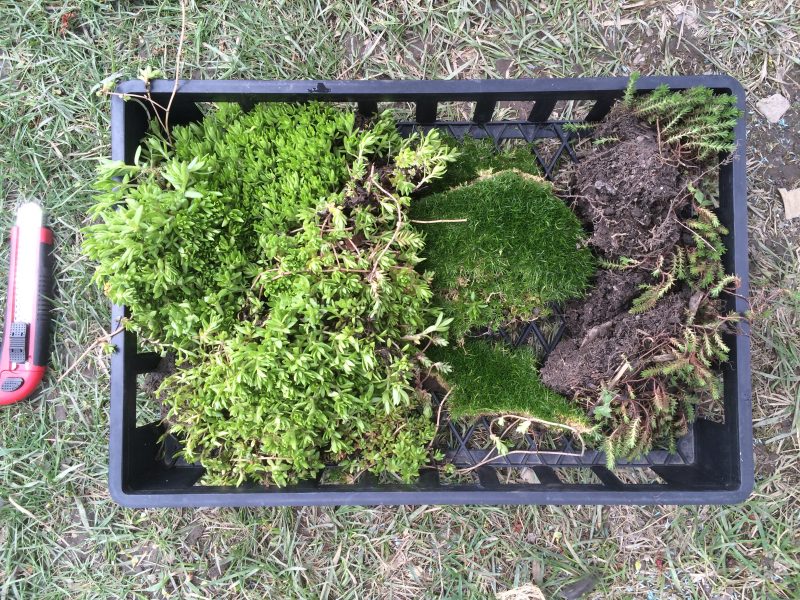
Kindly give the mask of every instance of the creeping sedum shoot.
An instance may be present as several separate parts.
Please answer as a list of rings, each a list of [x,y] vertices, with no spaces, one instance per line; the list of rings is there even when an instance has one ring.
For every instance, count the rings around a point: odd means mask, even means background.
[[[441,344],[449,322],[431,306],[430,279],[416,270],[423,242],[406,215],[412,192],[441,176],[456,153],[442,144],[435,132],[402,140],[388,114],[363,127],[356,127],[354,114],[313,102],[305,105],[263,104],[245,114],[237,105],[223,105],[199,123],[174,128],[172,146],[156,133],[148,135],[134,165],[106,162],[98,178],[97,224],[86,228],[85,252],[98,263],[96,278],[113,301],[131,307],[131,326],[152,343],[175,353],[184,367],[164,382],[161,391],[170,431],[182,439],[184,458],[204,464],[208,484],[235,484],[251,481],[283,485],[316,476],[326,463],[336,462],[354,473],[366,470],[392,473],[409,482],[429,459],[426,448],[435,431],[427,396],[419,387],[421,369],[432,367],[423,350],[429,343]]]

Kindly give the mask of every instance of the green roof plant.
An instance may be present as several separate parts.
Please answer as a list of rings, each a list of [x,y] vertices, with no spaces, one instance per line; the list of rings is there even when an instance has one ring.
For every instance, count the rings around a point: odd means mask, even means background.
[[[488,340],[468,338],[462,346],[437,347],[428,352],[432,360],[448,363],[451,369],[445,377],[449,389],[447,407],[451,416],[458,418],[485,415],[499,415],[508,414],[532,419],[540,423],[545,422],[587,429],[588,420],[583,409],[547,387],[539,380],[537,358],[532,349],[525,347],[511,349]]]
[[[247,481],[284,485],[317,475],[327,462],[336,462],[353,474],[366,470],[391,473],[408,482],[428,460],[427,446],[435,433],[428,396],[418,388],[419,373],[432,367],[423,348],[443,343],[449,321],[432,305],[429,277],[417,271],[423,241],[406,216],[411,194],[442,175],[455,154],[435,132],[402,140],[387,113],[365,127],[356,127],[355,116],[328,104],[261,104],[245,114],[237,105],[224,105],[196,124],[174,128],[170,143],[156,131],[147,136],[133,166],[111,161],[102,165],[97,182],[99,194],[93,213],[98,222],[85,230],[85,252],[98,263],[95,277],[112,300],[131,307],[131,326],[156,347],[175,352],[184,366],[160,387],[170,431],[181,438],[184,458],[204,464],[208,484],[237,484]]]
[[[460,140],[447,136],[442,138],[446,144],[458,152],[458,159],[453,163],[449,165],[444,175],[439,179],[432,182],[425,192],[432,193],[444,191],[474,181],[480,177],[508,170],[514,170],[531,175],[539,175],[539,170],[533,153],[529,144],[525,143],[508,143],[498,149],[491,139],[466,137]]]
[[[639,75],[635,72],[630,78],[623,100],[624,105],[636,115],[656,127],[661,141],[685,151],[692,157],[702,161],[716,156],[721,152],[730,152],[735,148],[734,127],[743,113],[736,105],[736,97],[730,94],[716,94],[712,89],[700,86],[681,91],[672,91],[667,84],[659,85],[652,93],[636,95],[636,85]]]
[[[480,178],[472,183],[420,198],[412,203],[411,215],[425,236],[425,269],[433,272],[433,289],[438,304],[453,321],[451,328],[452,339],[458,340],[475,328],[500,326],[511,321],[531,319],[551,302],[559,302],[580,296],[587,287],[594,268],[594,260],[584,244],[584,232],[576,216],[553,192],[551,185],[539,177],[516,171],[505,171]]]
[[[713,192],[703,190],[689,183],[687,191],[692,194],[692,210],[695,216],[686,220],[685,225],[692,236],[692,244],[678,245],[668,257],[659,256],[656,269],[651,273],[656,281],[642,285],[643,292],[633,301],[630,312],[635,315],[658,309],[658,301],[683,284],[692,294],[680,335],[663,341],[661,351],[651,360],[643,361],[642,368],[628,374],[617,384],[603,389],[594,413],[604,432],[603,445],[609,467],[619,458],[633,459],[659,445],[674,451],[681,436],[685,435],[696,416],[696,407],[704,402],[720,402],[723,393],[721,378],[717,368],[728,360],[730,349],[722,337],[733,332],[740,318],[736,313],[724,314],[720,297],[721,293],[734,291],[739,284],[737,276],[725,274],[722,259],[726,249],[722,238],[728,233],[713,210]]]
[[[633,459],[659,446],[675,451],[678,438],[686,434],[689,426],[695,420],[698,404],[721,401],[723,389],[718,367],[728,360],[730,350],[723,336],[734,332],[736,324],[742,317],[734,313],[724,314],[720,297],[724,292],[734,292],[740,283],[736,276],[725,272],[722,260],[726,249],[723,239],[729,233],[714,211],[716,184],[697,170],[715,160],[720,152],[734,151],[734,128],[742,113],[736,106],[736,98],[728,94],[716,94],[710,88],[698,87],[682,91],[671,91],[663,84],[650,93],[636,95],[637,73],[631,76],[622,104],[634,114],[656,127],[660,143],[677,158],[689,160],[683,166],[689,179],[684,192],[690,199],[691,216],[681,221],[692,241],[679,243],[671,252],[658,256],[651,272],[654,281],[641,285],[642,291],[633,301],[630,312],[635,315],[658,309],[658,302],[670,293],[690,292],[691,296],[679,335],[658,342],[659,352],[613,383],[603,387],[592,411],[600,426],[598,430],[609,468],[620,458]],[[608,263],[607,268],[631,268],[627,265]]]

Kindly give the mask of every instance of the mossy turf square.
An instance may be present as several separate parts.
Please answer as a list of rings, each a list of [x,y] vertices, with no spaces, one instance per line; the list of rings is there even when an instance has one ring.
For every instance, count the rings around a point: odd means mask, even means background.
[[[554,193],[550,184],[538,177],[520,171],[504,171],[446,191],[425,196],[412,203],[411,215],[426,238],[423,268],[434,273],[432,290],[448,317],[452,317],[451,338],[458,340],[473,328],[498,327],[510,321],[531,319],[551,302],[560,302],[583,295],[594,269],[594,259],[584,243],[585,235],[577,216]]]
[[[480,415],[517,415],[572,426],[586,427],[587,417],[581,408],[547,387],[539,379],[536,355],[528,348],[510,349],[486,340],[468,338],[462,346],[438,347],[427,352],[432,359],[448,363],[453,370],[445,376],[450,389],[447,406],[453,418],[472,417]]]

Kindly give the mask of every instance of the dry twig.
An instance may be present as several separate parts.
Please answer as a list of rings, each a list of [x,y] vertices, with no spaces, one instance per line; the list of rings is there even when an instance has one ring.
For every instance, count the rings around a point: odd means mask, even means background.
[[[180,0],[181,14],[181,29],[177,52],[176,52],[175,75],[174,83],[170,98],[166,108],[165,123],[164,123],[166,135],[170,138],[169,127],[169,118],[173,102],[177,92],[179,79],[182,68],[182,56],[185,37],[187,20],[186,11],[186,0]]]
[[[100,344],[105,342],[108,343],[117,334],[124,330],[124,325],[121,325],[111,333],[102,335],[92,342],[87,348],[59,377],[56,382],[58,384],[82,362],[90,353],[93,350]]]

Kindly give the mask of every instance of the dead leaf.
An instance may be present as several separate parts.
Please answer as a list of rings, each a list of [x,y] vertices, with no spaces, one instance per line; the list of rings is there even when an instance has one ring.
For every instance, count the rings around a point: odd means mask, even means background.
[[[685,4],[679,3],[673,3],[668,7],[675,17],[678,23],[682,27],[685,25],[695,32],[698,28],[698,10],[694,3]]]
[[[788,191],[783,188],[778,188],[783,200],[785,212],[785,218],[788,220],[800,216],[800,188],[796,188]]]
[[[502,592],[496,594],[496,600],[546,600],[545,596],[538,586],[531,584],[528,584]]]
[[[756,103],[756,107],[761,114],[771,123],[778,123],[782,117],[790,107],[790,103],[788,99],[781,95],[776,93],[771,96],[762,99]]]
[[[694,318],[705,295],[705,292],[699,291],[692,295],[689,301],[688,316],[690,320]]]
[[[601,25],[604,27],[618,27],[630,25],[636,23],[636,19],[617,19],[615,20],[607,20],[602,22]]]
[[[637,2],[627,3],[620,6],[621,10],[628,10],[636,8],[640,8],[649,7],[657,4],[663,0],[642,0]]]
[[[561,595],[564,600],[578,600],[585,597],[588,594],[595,588],[598,582],[598,578],[593,575],[588,575],[572,584],[568,585],[561,589]]]

